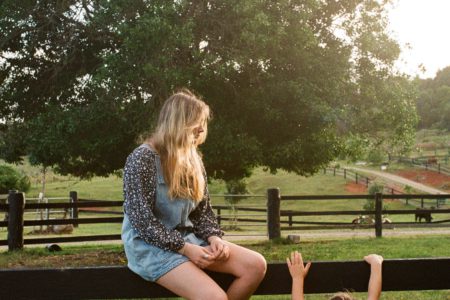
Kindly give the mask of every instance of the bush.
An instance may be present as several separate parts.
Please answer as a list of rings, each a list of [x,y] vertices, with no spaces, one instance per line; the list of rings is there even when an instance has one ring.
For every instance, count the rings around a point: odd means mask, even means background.
[[[385,161],[385,156],[384,152],[378,149],[372,149],[368,154],[366,158],[367,160],[368,161],[373,164],[379,164]]]
[[[370,195],[375,195],[377,193],[382,193],[384,189],[384,185],[375,183],[373,183],[369,186],[368,193]]]
[[[370,195],[374,195],[377,193],[382,193],[384,189],[384,185],[375,183],[373,183],[369,186],[368,193]],[[364,210],[369,211],[374,211],[375,209],[375,200],[373,199],[367,199],[366,204],[363,206]],[[382,208],[382,210],[386,210],[388,209],[388,205],[383,205]]]
[[[29,178],[25,175],[23,176],[13,168],[9,166],[4,165],[0,167],[0,194],[8,194],[9,190],[18,190],[22,192],[26,192],[30,190],[31,184]]]
[[[226,185],[227,193],[231,195],[235,195],[246,194],[248,193],[247,186],[246,182],[243,180],[230,180],[226,182]],[[237,204],[240,200],[245,199],[245,197],[239,197],[233,196],[235,197],[225,197],[225,200],[229,203],[233,205],[233,204]]]

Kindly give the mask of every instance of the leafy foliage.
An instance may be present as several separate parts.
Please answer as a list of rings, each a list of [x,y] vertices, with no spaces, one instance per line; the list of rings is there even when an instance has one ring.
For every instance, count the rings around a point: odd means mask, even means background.
[[[422,128],[435,128],[447,130],[450,130],[450,66],[439,71],[434,79],[418,80],[420,93],[417,102],[417,107],[420,118],[419,127]]]
[[[254,166],[266,166],[273,172],[283,169],[305,175],[312,174],[341,154],[359,151],[360,145],[346,142],[350,135],[360,141],[371,141],[367,146],[384,147],[392,152],[401,151],[411,144],[415,122],[414,91],[408,80],[394,73],[392,65],[399,53],[399,46],[387,35],[385,7],[389,1],[306,1],[232,0],[204,1],[147,1],[141,0],[40,2],[4,0],[0,12],[0,96],[2,100],[0,111],[4,118],[0,146],[0,154],[9,161],[18,161],[22,155],[28,154],[34,163],[57,167],[60,172],[82,176],[105,175],[121,168],[126,156],[138,142],[140,136],[151,129],[158,107],[176,87],[187,86],[203,96],[214,112],[214,119],[210,127],[208,141],[202,148],[208,173],[213,177],[229,181],[249,176]]]
[[[384,189],[384,185],[373,182],[369,187],[368,192],[369,195],[374,195],[377,193],[382,193]],[[375,200],[373,199],[367,199],[366,202],[363,207],[365,211],[375,211]],[[382,210],[386,210],[388,209],[388,205],[384,204],[383,203]],[[371,217],[374,218],[373,214]]]
[[[30,189],[31,185],[29,178],[26,176],[19,175],[21,174],[11,167],[4,165],[0,165],[0,194],[8,194],[9,190],[17,190],[22,192],[26,192]]]

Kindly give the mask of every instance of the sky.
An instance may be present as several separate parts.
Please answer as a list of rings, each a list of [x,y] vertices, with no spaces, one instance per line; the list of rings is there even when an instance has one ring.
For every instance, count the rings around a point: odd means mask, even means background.
[[[413,76],[417,75],[422,78],[434,78],[438,70],[450,65],[450,0],[396,0],[389,14],[389,29],[392,35],[399,43],[402,48],[402,53],[399,60],[396,65],[400,70]],[[425,72],[419,70],[421,64],[425,67]]]

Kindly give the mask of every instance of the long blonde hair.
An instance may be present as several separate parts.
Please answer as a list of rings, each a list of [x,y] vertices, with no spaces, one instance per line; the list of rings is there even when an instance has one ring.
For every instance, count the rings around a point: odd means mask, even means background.
[[[165,180],[168,187],[168,191],[169,197],[173,199],[177,197],[191,199],[198,202],[202,200],[204,195],[206,183],[203,173],[203,165],[201,157],[197,150],[197,146],[205,141],[207,132],[207,122],[210,117],[210,113],[209,106],[197,97],[187,89],[183,89],[169,97],[164,104],[160,112],[157,126],[149,141],[160,155]],[[203,131],[196,139],[194,136],[194,130],[199,126],[203,126]]]

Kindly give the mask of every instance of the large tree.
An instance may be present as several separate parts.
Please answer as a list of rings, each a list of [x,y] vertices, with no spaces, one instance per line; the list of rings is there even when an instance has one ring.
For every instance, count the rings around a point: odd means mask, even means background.
[[[57,167],[60,172],[84,176],[105,175],[121,167],[127,155],[138,142],[139,137],[150,129],[161,102],[177,87],[189,87],[205,98],[214,113],[207,142],[202,148],[209,175],[228,180],[241,178],[249,175],[253,167],[260,165],[275,171],[280,168],[302,174],[312,174],[339,155],[357,148],[346,141],[372,141],[375,146],[390,140],[404,148],[410,143],[415,120],[414,97],[409,81],[393,71],[392,65],[399,53],[399,46],[386,32],[386,1],[355,0],[351,1],[294,0],[226,0],[206,1],[128,0],[106,1],[83,0],[46,2],[4,0],[0,12],[0,91],[2,123],[0,154],[9,161],[18,161],[22,155],[28,154],[34,162]]]

